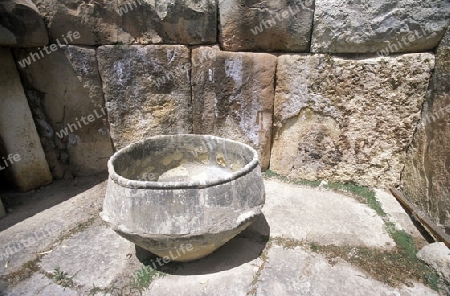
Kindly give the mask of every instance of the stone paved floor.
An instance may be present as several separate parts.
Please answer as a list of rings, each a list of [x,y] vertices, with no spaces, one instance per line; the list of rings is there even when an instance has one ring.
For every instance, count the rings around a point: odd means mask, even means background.
[[[413,280],[408,281],[406,285],[390,286],[377,280],[366,271],[338,257],[332,258],[314,249],[314,246],[334,245],[340,247],[362,247],[389,252],[395,250],[395,242],[385,230],[385,221],[372,209],[352,197],[320,188],[312,188],[294,185],[275,180],[266,180],[266,204],[262,216],[246,230],[208,257],[191,263],[170,263],[156,271],[153,279],[142,295],[367,295],[440,295],[428,287]],[[0,222],[0,295],[140,295],[137,290],[133,289],[132,280],[142,271],[143,263],[156,262],[156,258],[144,252],[116,234],[105,225],[99,217],[105,189],[105,182],[101,179],[79,179],[76,185],[71,181],[59,181],[36,192],[12,195],[16,199],[23,200],[24,206],[12,206],[14,211]],[[391,195],[377,189],[377,199],[381,202],[390,222],[415,237],[422,245],[426,243],[407,215]],[[27,199],[46,204],[35,213],[26,204]],[[49,198],[59,200],[57,204],[47,202]]]

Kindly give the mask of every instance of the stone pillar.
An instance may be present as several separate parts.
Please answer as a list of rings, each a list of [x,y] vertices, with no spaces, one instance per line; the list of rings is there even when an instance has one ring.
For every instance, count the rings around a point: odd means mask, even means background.
[[[22,79],[31,110],[36,120],[36,125],[50,170],[56,179],[73,176],[89,176],[107,171],[106,162],[113,153],[111,141],[109,137],[106,111],[104,107],[101,78],[99,74],[95,48],[90,47],[69,45],[60,48],[23,67],[20,63],[39,51],[35,48],[15,50],[14,54],[16,58],[18,69]]]
[[[51,182],[52,178],[49,169],[36,129],[27,100],[25,96],[17,70],[10,49],[0,48],[0,63],[3,69],[0,73],[0,135],[3,142],[2,145],[5,151],[5,155],[0,155],[0,169],[2,173],[11,176],[19,190],[25,191],[45,185]]]

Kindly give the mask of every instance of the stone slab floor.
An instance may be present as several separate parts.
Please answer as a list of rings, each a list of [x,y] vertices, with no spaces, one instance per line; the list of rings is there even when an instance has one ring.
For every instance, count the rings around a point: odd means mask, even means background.
[[[418,248],[427,244],[406,213],[391,195],[381,190],[376,191],[377,198],[387,216],[382,216],[354,195],[333,192],[322,187],[314,188],[296,185],[275,179],[266,179],[266,204],[262,216],[246,230],[208,257],[191,263],[170,263],[160,266],[156,257],[140,249],[111,231],[99,218],[105,190],[105,175],[97,178],[83,178],[76,181],[58,181],[39,190],[23,194],[9,193],[3,196],[12,212],[0,221],[0,295],[221,295],[403,295],[446,295],[445,287],[438,293],[407,272],[412,271],[393,268],[382,260],[397,253],[396,241],[392,231],[397,230],[410,234]],[[157,269],[144,268],[145,264]],[[389,234],[386,225],[391,225]]]

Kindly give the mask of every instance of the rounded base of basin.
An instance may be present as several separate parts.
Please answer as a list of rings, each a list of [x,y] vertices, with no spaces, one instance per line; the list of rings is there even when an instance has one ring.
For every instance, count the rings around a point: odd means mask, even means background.
[[[200,259],[212,253],[238,234],[244,230],[255,220],[252,218],[243,223],[236,228],[219,233],[188,236],[164,236],[158,235],[147,237],[142,237],[141,235],[125,233],[119,230],[114,230],[120,235],[126,239],[133,242],[139,247],[152,253],[160,257],[165,261],[187,262]]]

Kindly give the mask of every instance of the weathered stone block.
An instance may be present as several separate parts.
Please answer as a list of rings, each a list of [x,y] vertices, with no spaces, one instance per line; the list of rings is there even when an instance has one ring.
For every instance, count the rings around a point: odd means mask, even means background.
[[[115,148],[119,149],[129,144],[150,136],[165,134],[192,133],[192,117],[190,77],[189,75],[190,55],[189,49],[185,46],[177,45],[150,45],[146,46],[140,45],[126,45],[124,46],[100,46],[97,51],[100,72],[103,82],[103,88],[111,131],[111,137]]]
[[[214,47],[201,47],[193,50],[192,57],[193,67],[192,71],[193,131],[199,134],[211,134],[247,143],[258,151],[262,168],[267,169],[269,164],[272,124],[272,118],[274,94],[274,81],[276,62],[276,57],[270,54],[258,53],[234,53],[221,51]]]
[[[52,181],[52,177],[41,145],[39,139],[29,106],[11,53],[9,49],[0,49],[0,64],[3,65],[3,69],[0,73],[0,146],[1,152],[0,169],[1,179],[9,178],[13,180],[19,190],[25,191],[45,185]]]
[[[405,168],[402,174],[402,190],[408,199],[415,204],[429,217],[437,224],[443,226],[446,232],[450,235],[450,166],[450,48],[450,32],[449,30],[437,50],[436,59],[436,68],[431,81],[431,94],[427,99],[423,107],[421,119],[417,127],[412,143],[408,148],[405,163]]]
[[[142,0],[96,1],[37,0],[33,0],[48,24],[50,38],[64,42],[63,35],[67,37],[67,33],[76,31],[80,33],[80,38],[76,40],[66,40],[71,44],[95,45],[108,44],[152,44],[156,43],[177,44],[192,44],[215,43],[216,39],[216,22],[217,16],[216,1],[212,0],[163,1]]]
[[[43,144],[53,175],[58,178],[72,174],[76,176],[90,175],[107,171],[106,162],[113,152],[108,132],[107,116],[104,108],[102,88],[94,48],[74,46],[64,46],[34,61],[30,60],[30,65],[20,64],[25,59],[29,59],[32,53],[38,52],[37,48],[29,50],[16,50],[16,57],[20,70]]]
[[[310,39],[313,22],[314,12],[314,0],[308,0],[292,1],[288,0],[278,1],[248,1],[234,0],[228,0],[224,1],[219,1],[220,25],[220,41],[222,46],[225,50],[232,51],[254,50],[257,51],[285,51],[308,52],[310,45]]]
[[[0,2],[0,46],[17,47],[27,47],[42,46],[48,44],[48,38],[45,26],[44,21],[36,7],[30,0],[11,0]]]
[[[434,55],[426,52],[421,54],[408,54],[387,58],[349,59],[319,55],[283,55],[278,58],[277,83],[275,98],[274,114],[276,129],[274,137],[271,159],[271,169],[281,174],[300,179],[328,179],[334,181],[355,181],[363,185],[376,186],[390,186],[399,184],[400,173],[403,167],[404,153],[412,138],[416,122],[419,118],[421,107],[426,93],[431,72],[434,66]]]
[[[434,48],[442,37],[450,18],[450,5],[448,1],[437,0],[423,1],[416,1],[402,0],[398,1],[382,0],[356,1],[344,0],[315,0],[314,26],[311,44],[311,52],[324,53],[373,53],[378,52],[384,56],[396,52],[413,52],[430,50]]]

